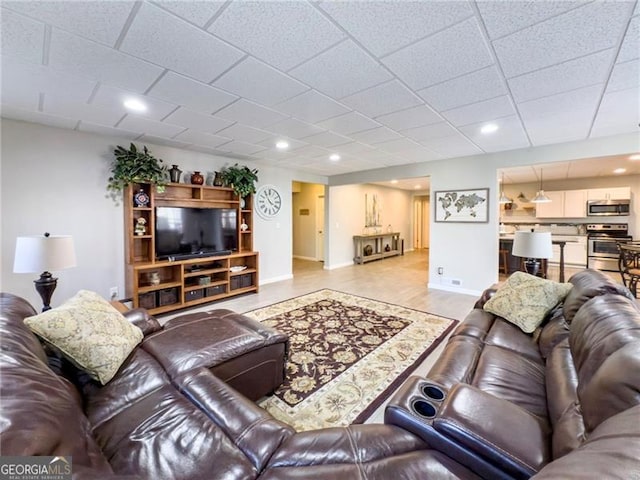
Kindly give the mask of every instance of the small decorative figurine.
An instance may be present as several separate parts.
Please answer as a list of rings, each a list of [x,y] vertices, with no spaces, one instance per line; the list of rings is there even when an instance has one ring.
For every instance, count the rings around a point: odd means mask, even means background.
[[[140,217],[136,219],[136,224],[134,229],[135,235],[141,236],[146,234],[146,224],[147,222],[145,218],[141,217]]]
[[[142,189],[140,189],[136,194],[135,192],[134,198],[135,206],[138,207],[147,207],[149,203],[150,199],[148,194]]]

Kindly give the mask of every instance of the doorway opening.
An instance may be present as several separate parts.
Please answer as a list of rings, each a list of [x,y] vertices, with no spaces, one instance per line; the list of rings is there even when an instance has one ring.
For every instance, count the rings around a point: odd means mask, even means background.
[[[422,249],[429,250],[429,232],[430,210],[430,195],[415,195],[414,200],[413,239],[413,248],[417,250]]]
[[[324,269],[325,241],[325,185],[293,181],[292,186],[292,250],[293,256],[292,263],[293,275],[311,271]]]

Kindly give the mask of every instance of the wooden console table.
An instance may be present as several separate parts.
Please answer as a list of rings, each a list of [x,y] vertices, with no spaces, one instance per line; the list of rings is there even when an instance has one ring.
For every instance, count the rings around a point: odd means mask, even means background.
[[[398,255],[402,254],[400,235],[399,231],[389,233],[374,234],[360,235],[353,235],[355,253],[354,260],[354,264],[360,264],[371,261]],[[371,254],[365,255],[365,249],[366,245],[372,246]],[[385,250],[388,245],[389,249]]]

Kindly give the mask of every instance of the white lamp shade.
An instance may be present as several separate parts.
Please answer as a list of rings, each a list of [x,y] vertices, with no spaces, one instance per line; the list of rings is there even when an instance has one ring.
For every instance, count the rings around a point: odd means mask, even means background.
[[[514,239],[512,253],[514,256],[527,258],[540,259],[549,259],[553,257],[553,252],[551,234],[550,232],[538,232],[516,231]]]
[[[53,271],[60,270],[76,266],[76,259],[73,240],[72,236],[54,235],[47,236],[41,235],[29,236],[18,237],[16,241],[16,248],[14,260],[14,273],[41,273],[45,271]]]

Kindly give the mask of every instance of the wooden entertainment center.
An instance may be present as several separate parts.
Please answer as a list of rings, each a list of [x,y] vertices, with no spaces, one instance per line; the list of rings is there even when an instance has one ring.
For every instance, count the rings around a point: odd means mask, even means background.
[[[125,243],[126,251],[126,283],[127,295],[132,298],[133,307],[146,307],[152,314],[164,313],[258,290],[259,254],[253,250],[253,227],[252,195],[246,197],[242,206],[239,198],[231,188],[169,183],[163,192],[157,192],[155,186],[147,184],[133,184],[124,190]],[[156,260],[155,241],[155,207],[231,208],[237,210],[238,251],[227,255],[212,256],[175,260]],[[139,207],[134,200],[135,194],[142,194],[140,198],[148,197],[148,204]],[[140,227],[136,233],[138,218],[144,218],[144,233]]]

